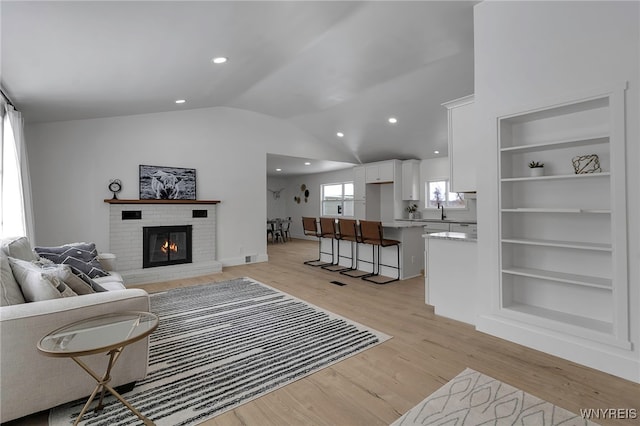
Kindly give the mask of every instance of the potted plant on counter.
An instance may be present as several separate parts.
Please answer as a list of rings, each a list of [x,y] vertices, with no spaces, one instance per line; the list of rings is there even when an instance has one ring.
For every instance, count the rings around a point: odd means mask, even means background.
[[[412,220],[415,218],[415,213],[417,210],[418,206],[415,204],[409,204],[406,208],[406,210],[409,214],[409,219]]]
[[[531,161],[528,165],[528,166],[531,170],[531,176],[534,177],[543,176],[544,174],[544,163],[542,163],[535,161]]]

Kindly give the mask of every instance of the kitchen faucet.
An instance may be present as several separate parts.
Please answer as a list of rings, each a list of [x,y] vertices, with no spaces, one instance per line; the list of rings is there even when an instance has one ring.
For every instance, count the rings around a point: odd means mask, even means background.
[[[441,220],[444,220],[446,218],[444,206],[439,203],[438,204],[438,209],[441,209]]]

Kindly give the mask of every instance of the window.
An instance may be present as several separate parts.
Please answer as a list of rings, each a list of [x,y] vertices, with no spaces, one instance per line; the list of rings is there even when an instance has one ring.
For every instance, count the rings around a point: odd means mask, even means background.
[[[438,180],[436,181],[428,181],[425,185],[425,196],[426,204],[425,208],[430,209],[438,209],[440,206],[448,208],[466,208],[466,205],[463,193],[449,192],[449,180]]]
[[[2,139],[0,157],[1,161],[0,188],[1,197],[0,198],[0,236],[4,237],[13,236],[21,236],[26,235],[25,215],[18,153],[14,134],[8,114],[4,112],[3,106],[2,125]]]
[[[354,187],[353,182],[343,182],[345,183],[327,184],[321,185],[321,193],[322,199],[321,204],[321,214],[324,216],[354,216]]]

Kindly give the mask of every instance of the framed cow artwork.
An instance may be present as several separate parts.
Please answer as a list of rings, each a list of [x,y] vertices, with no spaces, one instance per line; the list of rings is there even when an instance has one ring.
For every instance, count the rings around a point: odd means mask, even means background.
[[[139,165],[139,196],[141,200],[150,199],[196,200],[196,170],[189,168],[169,167],[161,166]]]

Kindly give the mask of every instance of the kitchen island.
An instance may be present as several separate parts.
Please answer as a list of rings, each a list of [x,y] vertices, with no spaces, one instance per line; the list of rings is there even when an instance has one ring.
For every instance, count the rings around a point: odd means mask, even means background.
[[[407,279],[421,275],[424,268],[424,262],[423,251],[424,247],[422,235],[423,231],[423,223],[401,221],[382,222],[384,238],[400,241],[400,279]],[[346,267],[351,266],[350,256],[351,252],[351,243],[347,241],[336,241],[329,238],[322,238],[322,251],[321,260],[325,262],[331,262],[331,247],[334,243],[334,252],[337,258],[337,250],[339,244],[340,255],[339,264]],[[384,265],[396,266],[397,262],[396,246],[390,247],[381,247],[381,266],[380,274],[387,277],[398,277],[398,272],[395,268]],[[358,269],[364,272],[372,272],[373,266],[373,246],[369,244],[358,244],[358,252],[360,260]]]
[[[401,279],[407,279],[421,275],[424,269],[423,241],[422,237],[423,231],[423,224],[414,222],[395,221],[391,222],[382,222],[384,238],[396,240],[400,241],[400,247]],[[388,248],[383,248],[381,253],[382,259],[381,263],[391,265],[395,265],[395,250],[392,246]],[[387,276],[395,276],[388,274],[393,274],[395,270],[388,268],[382,267],[381,274]]]
[[[426,258],[425,281],[425,303],[434,306],[435,314],[475,325],[476,320],[477,282],[477,235],[457,232],[440,232],[438,233],[424,234]]]

